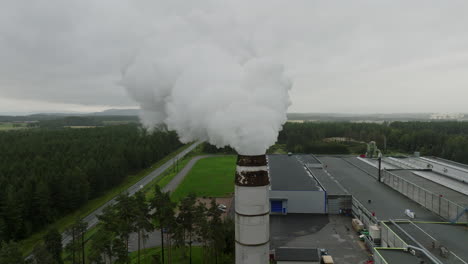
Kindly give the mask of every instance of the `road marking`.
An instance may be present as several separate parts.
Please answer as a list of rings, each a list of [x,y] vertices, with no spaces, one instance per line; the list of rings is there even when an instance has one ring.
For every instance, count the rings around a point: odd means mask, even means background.
[[[462,262],[465,264],[468,264],[467,262],[466,262],[454,253],[451,251],[450,251],[452,255],[453,255],[457,258]]]
[[[425,231],[420,227],[411,221],[409,219],[409,222],[422,232],[433,240],[436,241],[437,241],[437,240]]]

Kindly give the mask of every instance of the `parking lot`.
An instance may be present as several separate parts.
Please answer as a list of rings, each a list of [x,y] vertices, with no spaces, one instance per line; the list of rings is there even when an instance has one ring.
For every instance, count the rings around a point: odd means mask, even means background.
[[[286,215],[270,215],[271,249],[282,246],[293,247],[325,248],[335,261],[336,263],[351,264],[365,263],[369,258],[369,253],[366,249],[364,243],[360,241],[356,233],[352,228],[351,223],[351,218],[346,216],[334,215],[300,214],[290,214]]]

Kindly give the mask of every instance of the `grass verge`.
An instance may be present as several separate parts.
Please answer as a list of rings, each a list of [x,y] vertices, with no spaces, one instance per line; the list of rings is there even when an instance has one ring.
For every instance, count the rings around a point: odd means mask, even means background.
[[[157,168],[190,146],[191,145],[184,145],[161,160],[155,163],[150,167],[141,171],[137,174],[126,177],[122,183],[109,190],[104,194],[96,198],[89,201],[83,206],[74,212],[67,215],[59,219],[54,223],[48,226],[55,226],[61,233],[78,218],[82,218],[89,214],[110,200],[136,183],[141,179]],[[20,250],[26,256],[30,254],[35,246],[39,243],[49,227],[45,227],[42,231],[35,233],[28,238],[20,242],[21,247]]]
[[[227,156],[223,156],[209,157],[199,160],[193,167],[178,187],[173,193],[171,197],[174,201],[178,201],[183,197],[187,196],[190,192],[194,192],[199,197],[222,197],[230,194],[234,192],[234,182],[236,162],[236,155],[229,155]]]
[[[202,151],[201,146],[198,146],[184,157],[184,158],[177,163],[177,166],[173,165],[166,170],[162,175],[154,179],[144,187],[142,191],[144,192],[147,200],[151,199],[154,196],[153,191],[153,187],[157,184],[162,188],[166,186],[187,164],[194,156],[203,155]],[[87,243],[94,235],[97,231],[97,227],[93,227],[86,232],[85,237],[86,243],[85,247],[86,253],[87,256],[90,248],[90,243]],[[72,262],[68,259],[68,254],[64,252],[63,254],[63,258],[67,264]],[[148,173],[152,171],[151,169]]]

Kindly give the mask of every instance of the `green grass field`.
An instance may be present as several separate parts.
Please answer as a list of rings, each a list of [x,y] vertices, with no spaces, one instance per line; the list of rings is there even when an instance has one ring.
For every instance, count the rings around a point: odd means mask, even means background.
[[[154,170],[185,149],[191,145],[184,145],[158,162],[157,162],[150,167],[142,171],[137,174],[128,176],[121,184],[111,189],[99,197],[89,201],[83,206],[74,212],[57,220],[55,223],[51,224],[51,226],[55,226],[60,232],[66,231],[64,230],[73,223],[75,219],[82,218],[95,210],[111,199],[124,191]],[[34,247],[40,242],[47,229],[47,227],[40,232],[34,234],[21,242],[21,251],[25,255],[29,255]]]
[[[236,162],[236,156],[232,155],[227,156],[210,157],[199,160],[171,196],[174,201],[178,201],[193,191],[198,197],[224,197],[234,192],[234,182]]]
[[[17,130],[22,129],[26,129],[28,128],[26,123],[18,123],[4,122],[0,122],[0,131]]]
[[[176,201],[193,191],[199,196],[204,196],[221,197],[231,194],[234,190],[235,156],[221,156],[217,157],[211,157],[202,159],[197,162],[181,184],[171,196]],[[148,200],[153,197],[153,189],[156,184],[163,187],[169,183],[181,169],[183,169],[192,158],[199,155],[203,155],[199,146],[181,160],[180,160],[176,170],[172,165],[163,175],[155,179],[143,189]],[[159,247],[143,250],[141,254],[141,264],[151,263],[152,256],[161,251]],[[193,247],[193,263],[202,263],[202,248],[198,247]],[[187,263],[187,259],[182,258],[182,251],[176,250],[173,256],[177,256],[173,263]],[[86,238],[92,238],[96,230],[95,227],[87,231]],[[130,254],[132,259],[131,263],[136,263],[137,251]],[[86,250],[88,253],[90,244],[86,242]],[[64,253],[64,258],[68,255]],[[64,262],[69,264],[69,261]]]
[[[178,162],[177,168],[173,165],[167,170],[159,177],[155,179],[144,187],[143,191],[147,200],[151,200],[154,196],[154,185],[158,185],[162,188],[164,188],[187,164],[193,157],[193,152],[188,155],[186,155],[183,159]]]

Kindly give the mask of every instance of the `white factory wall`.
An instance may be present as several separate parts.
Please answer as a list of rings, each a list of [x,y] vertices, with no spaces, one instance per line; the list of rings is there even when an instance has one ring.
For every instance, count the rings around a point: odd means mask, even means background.
[[[322,214],[326,213],[326,192],[320,191],[284,191],[270,190],[270,200],[286,200],[282,203],[286,205],[286,213],[313,213]]]

